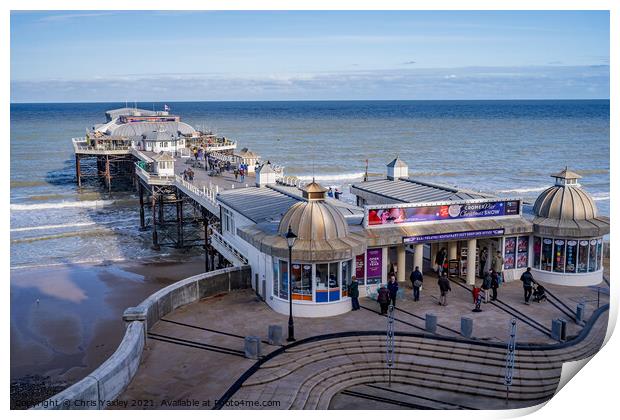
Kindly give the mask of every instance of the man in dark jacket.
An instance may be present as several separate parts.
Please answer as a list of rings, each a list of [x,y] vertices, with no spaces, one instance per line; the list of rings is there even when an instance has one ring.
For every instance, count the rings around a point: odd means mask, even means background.
[[[412,273],[411,272],[410,279],[412,283],[414,301],[419,301],[420,287],[422,286],[423,280],[423,276],[417,265]]]
[[[351,299],[352,305],[352,310],[358,310],[360,309],[359,300],[359,288],[358,283],[356,279],[353,275],[352,280],[352,281],[349,287],[349,295]]]
[[[498,273],[494,270],[492,270],[491,273],[491,283],[492,295],[491,300],[493,301],[497,300],[497,290],[499,286],[499,277]]]
[[[388,283],[387,287],[389,291],[390,301],[391,303],[395,308],[396,304],[396,298],[399,286],[394,275],[392,275]]]
[[[388,289],[383,285],[381,285],[378,291],[377,300],[380,305],[381,311],[381,315],[386,315],[387,313],[390,300],[390,295]]]
[[[526,304],[529,305],[529,300],[532,294],[532,289],[534,281],[533,275],[531,273],[531,267],[528,267],[526,271],[521,275],[520,279],[523,283],[524,293],[524,299]]]
[[[440,290],[440,294],[439,305],[446,306],[447,306],[447,294],[451,289],[450,282],[447,276],[447,273],[443,272],[440,276],[438,280],[438,285]]]

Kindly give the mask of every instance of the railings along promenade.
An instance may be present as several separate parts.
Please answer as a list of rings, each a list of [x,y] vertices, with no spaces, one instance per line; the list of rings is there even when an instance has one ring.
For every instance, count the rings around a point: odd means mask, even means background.
[[[219,190],[219,186],[205,186],[199,187],[193,184],[189,181],[178,175],[175,175],[174,179],[174,183],[180,190],[200,204],[202,205],[213,214],[219,216],[219,206],[216,199]]]
[[[148,184],[155,185],[173,185],[175,180],[174,176],[167,176],[151,173],[146,170],[137,163],[135,163],[135,174],[143,180]]]
[[[168,314],[180,307],[223,292],[249,288],[251,283],[251,266],[232,267],[201,274],[179,281],[152,294],[136,307],[127,308],[122,316],[126,324],[125,334],[116,351],[101,365],[85,378],[59,393],[33,407],[33,409],[104,409],[122,393],[133,379],[138,369],[147,334],[154,324]]]

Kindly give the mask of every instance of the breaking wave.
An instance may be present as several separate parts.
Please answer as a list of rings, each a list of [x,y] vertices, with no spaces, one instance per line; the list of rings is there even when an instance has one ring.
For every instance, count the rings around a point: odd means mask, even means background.
[[[520,188],[501,190],[497,191],[500,193],[520,193],[539,192],[543,191],[548,188],[549,188],[549,184],[545,186],[538,187],[524,188]]]
[[[93,200],[89,201],[67,201],[47,203],[27,204],[10,204],[10,210],[15,211],[46,210],[47,209],[76,208],[98,208],[107,206],[116,203],[116,200]]]
[[[304,181],[310,181],[314,178],[316,181],[341,180],[350,180],[363,179],[365,172],[357,172],[355,173],[334,174],[316,175],[301,175],[297,176],[298,179]]]
[[[593,193],[592,196],[593,200],[598,201],[605,201],[610,200],[610,194],[608,193]]]

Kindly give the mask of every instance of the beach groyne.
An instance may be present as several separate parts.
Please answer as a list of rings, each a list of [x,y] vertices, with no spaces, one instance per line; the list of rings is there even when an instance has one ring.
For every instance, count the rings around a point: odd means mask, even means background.
[[[128,308],[123,315],[126,326],[125,334],[116,351],[101,365],[85,378],[50,398],[36,405],[33,409],[103,409],[113,406],[117,397],[122,393],[132,380],[139,366],[146,339],[146,335],[150,328],[164,316],[180,307],[217,294],[251,287],[251,269],[249,265],[240,267],[232,267],[200,274],[177,282],[154,293],[137,306]]]

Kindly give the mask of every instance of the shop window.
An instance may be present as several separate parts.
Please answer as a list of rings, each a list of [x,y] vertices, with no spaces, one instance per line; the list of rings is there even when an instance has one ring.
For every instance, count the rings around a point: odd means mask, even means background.
[[[278,261],[274,259],[272,264],[273,268],[273,295],[276,296],[280,296],[278,295],[279,285],[279,266]]]
[[[577,270],[579,273],[583,273],[587,272],[588,261],[589,251],[589,240],[580,240],[578,248],[578,265]]]
[[[598,254],[597,263],[597,270],[599,270],[602,268],[603,256],[603,240],[604,239],[600,238],[597,241],[597,256]]]
[[[565,241],[557,238],[554,242],[554,249],[553,272],[564,272],[565,256]]]
[[[351,282],[352,261],[348,260],[341,263],[341,287],[342,291],[341,296],[344,297],[348,296],[348,289]]]
[[[284,260],[280,260],[279,263],[280,270],[279,293],[280,298],[288,300],[288,263]]]
[[[589,245],[589,255],[588,272],[592,272],[596,271],[597,251],[597,240],[595,239],[591,239]]]
[[[542,250],[541,269],[547,271],[551,271],[552,267],[553,255],[553,240],[549,238],[544,238],[543,241]]]
[[[329,301],[336,301],[340,299],[339,277],[338,276],[339,263],[329,263]]]
[[[542,245],[542,241],[540,237],[534,237],[533,250],[533,256],[534,260],[533,265],[535,269],[540,269],[540,264]]]
[[[522,236],[518,237],[517,246],[517,255],[516,268],[524,268],[528,267],[529,247],[529,236]]]
[[[292,268],[293,300],[301,300],[312,301],[312,264],[295,264],[294,262]]]
[[[328,293],[328,275],[329,277],[328,268],[328,264],[316,264],[315,266],[316,270],[315,275],[315,285],[316,302],[329,302]]]
[[[566,265],[565,269],[566,273],[575,273],[577,268],[577,263],[576,265],[577,257],[577,252],[578,242],[575,240],[567,240],[566,247]]]

